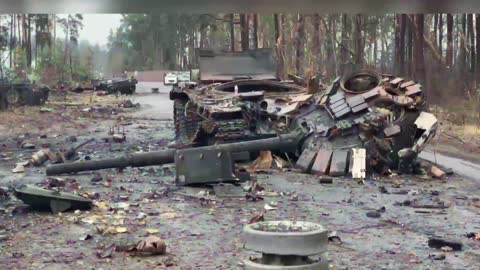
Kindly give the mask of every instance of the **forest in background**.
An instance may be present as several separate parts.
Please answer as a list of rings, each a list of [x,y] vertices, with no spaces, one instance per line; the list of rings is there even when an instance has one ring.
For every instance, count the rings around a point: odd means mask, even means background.
[[[54,84],[60,81],[80,81],[98,77],[101,73],[108,72],[108,51],[97,44],[92,44],[88,41],[88,37],[80,37],[79,33],[82,26],[83,16],[79,14],[66,14],[62,16],[50,14],[2,14],[0,18],[0,67],[2,72],[9,77],[15,77],[15,73],[21,70],[25,70],[33,80],[47,84]]]
[[[472,14],[387,14],[380,16],[345,14],[308,15],[302,14],[274,14],[270,15],[256,14],[201,14],[197,15],[167,14],[146,15],[142,14],[123,15],[122,25],[109,38],[110,57],[116,62],[114,66],[124,70],[137,70],[165,68],[170,69],[188,69],[196,67],[196,48],[206,48],[238,51],[257,48],[275,48],[280,77],[284,78],[287,73],[304,76],[308,73],[321,74],[326,82],[346,72],[363,68],[372,68],[384,73],[390,73],[411,78],[421,81],[425,86],[432,101],[441,102],[449,95],[462,99],[476,97],[480,77],[480,15]]]
[[[304,76],[310,74],[321,74],[325,83],[349,71],[364,68],[372,68],[382,72],[415,79],[423,83],[431,100],[438,103],[455,100],[470,100],[478,98],[478,85],[480,81],[480,15],[472,14],[387,14],[380,16],[353,14],[202,14],[124,14],[119,28],[110,32],[106,50],[88,43],[88,37],[79,37],[79,30],[82,26],[82,14],[72,14],[62,17],[45,14],[15,14],[0,16],[0,48],[4,69],[11,69],[16,66],[30,71],[43,80],[48,77],[66,80],[79,80],[93,77],[101,73],[107,75],[123,71],[164,69],[185,70],[197,67],[195,48],[205,48],[238,51],[257,48],[273,48],[277,54],[279,76],[284,79],[288,73]]]

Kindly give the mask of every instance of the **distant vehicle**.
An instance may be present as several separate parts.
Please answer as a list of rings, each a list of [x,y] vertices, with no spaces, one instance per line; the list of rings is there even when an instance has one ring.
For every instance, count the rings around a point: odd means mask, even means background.
[[[173,85],[177,84],[178,80],[176,75],[172,73],[167,73],[164,77],[164,85]]]
[[[6,78],[0,78],[0,111],[5,110],[10,106],[21,106],[26,105],[33,106],[40,105],[44,104],[47,100],[49,95],[50,89],[44,86],[37,86],[35,82],[25,81],[11,81]]]
[[[121,78],[115,78],[98,83],[96,90],[102,90],[106,91],[110,94],[118,94],[131,95],[135,93],[136,89],[136,84],[139,82],[133,77],[129,79]]]

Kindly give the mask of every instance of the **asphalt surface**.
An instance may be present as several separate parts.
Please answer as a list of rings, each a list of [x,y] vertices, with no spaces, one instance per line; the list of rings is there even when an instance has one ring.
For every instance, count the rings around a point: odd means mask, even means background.
[[[132,100],[135,103],[139,102],[142,106],[142,110],[135,114],[144,117],[161,118],[172,118],[173,112],[173,102],[170,100],[168,95],[170,90],[172,89],[172,86],[166,86],[160,82],[140,82],[137,84],[137,88],[136,92],[139,93],[133,97]],[[152,88],[159,88],[159,93],[152,94]]]

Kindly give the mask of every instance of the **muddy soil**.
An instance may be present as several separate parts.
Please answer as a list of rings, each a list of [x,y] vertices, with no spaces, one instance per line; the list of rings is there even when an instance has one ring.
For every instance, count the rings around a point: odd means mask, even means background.
[[[332,269],[480,269],[480,241],[468,239],[465,233],[480,232],[480,196],[476,192],[480,187],[480,179],[457,174],[444,180],[423,179],[411,176],[369,177],[364,185],[347,178],[334,178],[333,184],[320,184],[317,177],[290,171],[268,171],[253,175],[266,190],[263,200],[252,201],[241,198],[224,198],[215,196],[209,187],[182,188],[175,186],[173,165],[139,168],[128,168],[122,171],[111,169],[55,177],[65,184],[58,189],[93,198],[95,206],[89,211],[65,212],[57,215],[31,210],[13,197],[0,199],[0,269],[241,269],[241,260],[256,255],[242,249],[242,228],[255,215],[264,210],[265,204],[272,206],[264,215],[264,220],[300,220],[319,223],[329,230],[336,231],[343,244],[329,244],[328,258]],[[27,129],[17,128],[2,129],[0,136],[0,186],[23,184],[47,185],[49,181],[45,174],[45,167],[27,167],[25,173],[12,173],[15,163],[30,158],[33,150],[26,150],[19,147],[22,141],[32,142],[37,148],[46,143],[56,149],[73,145],[87,139],[96,138],[94,142],[80,149],[79,159],[95,159],[120,156],[126,153],[160,150],[173,140],[174,134],[171,113],[172,104],[168,99],[169,88],[150,83],[140,83],[138,93],[131,100],[141,103],[141,108],[119,108],[114,104],[120,100],[106,98],[95,103],[104,113],[87,113],[81,111],[93,105],[71,106],[50,105],[55,111],[42,114],[38,120],[32,116],[28,122],[22,123]],[[166,241],[167,255],[143,256],[129,252],[108,249],[113,243],[119,249],[143,239],[148,235],[157,235]],[[433,236],[463,242],[463,251],[436,250],[427,246],[428,239]],[[102,140],[114,124],[126,130],[126,143],[113,143]],[[150,94],[151,87],[160,87],[160,94]],[[68,138],[74,134],[79,142],[68,142]],[[377,219],[366,215],[370,212],[378,212]],[[71,98],[77,101],[89,93]],[[34,127],[39,124],[46,125],[41,130]],[[479,171],[475,168],[469,175]]]

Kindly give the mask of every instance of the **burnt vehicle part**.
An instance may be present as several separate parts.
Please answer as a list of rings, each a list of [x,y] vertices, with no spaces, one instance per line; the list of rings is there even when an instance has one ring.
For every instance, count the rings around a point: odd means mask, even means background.
[[[44,104],[48,99],[50,91],[49,87],[37,87],[33,84],[29,82],[20,82],[22,83],[15,82],[11,82],[4,78],[0,82],[0,109],[3,110],[7,109],[10,106],[36,106]]]
[[[177,153],[177,160],[182,153],[189,154],[188,149],[183,150],[167,149],[166,150],[144,153],[131,154],[117,158],[98,160],[94,160],[52,165],[48,166],[46,172],[48,176],[61,174],[104,169],[111,168],[141,167],[145,166],[160,165],[175,162],[175,156]],[[198,154],[202,154],[202,151],[207,151],[228,152],[233,153],[249,151],[258,151],[270,149],[275,150],[295,151],[296,146],[299,144],[299,140],[303,137],[298,133],[294,133],[282,135],[277,137],[265,139],[220,145],[215,145],[196,148]]]
[[[89,200],[80,196],[68,193],[52,190],[48,190],[40,188],[35,186],[29,185],[23,185],[14,189],[14,195],[32,208],[41,210],[50,209],[54,213],[62,212],[69,210],[89,210],[92,206],[92,202]]]
[[[279,109],[276,103],[285,104],[288,96],[306,93],[306,89],[298,85],[282,82],[276,78],[276,65],[273,58],[273,51],[266,48],[241,52],[223,52],[204,50],[199,51],[199,63],[198,80],[197,84],[181,85],[175,86],[170,93],[170,99],[174,101],[174,121],[176,132],[176,141],[179,148],[194,146],[201,146],[276,136],[277,132],[269,126],[264,124],[264,120],[268,121],[268,113]]]
[[[116,94],[131,95],[135,93],[136,89],[136,84],[139,82],[134,78],[127,79],[123,78],[113,78],[113,79],[100,82],[98,84],[95,89],[95,90],[99,90],[106,91],[110,94]]]

